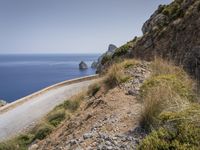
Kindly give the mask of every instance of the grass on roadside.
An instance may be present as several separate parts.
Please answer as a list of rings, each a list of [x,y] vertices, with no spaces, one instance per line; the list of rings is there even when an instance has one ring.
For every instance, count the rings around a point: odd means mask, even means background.
[[[0,150],[27,150],[29,145],[35,141],[36,140],[41,140],[47,137],[61,122],[70,117],[70,113],[74,113],[79,107],[81,102],[84,98],[85,96],[85,92],[83,92],[79,94],[74,96],[69,100],[67,100],[63,103],[57,106],[50,112],[47,115],[43,120],[42,122],[37,125],[31,130],[29,132],[25,133],[7,141],[0,143]]]

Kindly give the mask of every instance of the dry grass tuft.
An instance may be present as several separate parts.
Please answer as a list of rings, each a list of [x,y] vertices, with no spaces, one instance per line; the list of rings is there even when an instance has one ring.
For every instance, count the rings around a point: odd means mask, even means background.
[[[118,86],[122,83],[127,81],[130,78],[124,73],[124,69],[123,64],[125,63],[118,63],[120,64],[115,64],[113,65],[109,68],[107,73],[104,79],[104,83],[107,87],[108,89],[112,88],[116,86]]]
[[[102,85],[101,84],[100,82],[98,83],[99,82],[95,83],[89,86],[88,88],[87,95],[91,97],[92,97],[92,96],[96,98],[95,96],[99,90],[100,90]]]
[[[166,61],[162,59],[158,58],[156,58],[151,64],[152,72],[152,76],[164,75],[171,74],[175,75],[179,78],[182,79],[186,79],[188,80],[189,78],[187,74],[183,69],[183,68],[176,66],[172,62]]]
[[[158,117],[161,112],[166,111],[175,111],[179,109],[179,110],[190,103],[196,101],[196,95],[193,88],[194,83],[189,77],[183,70],[184,69],[180,68],[160,59],[156,59],[151,65],[152,69],[152,75],[149,79],[144,82],[140,90],[140,97],[143,103],[143,107],[142,114],[140,122],[143,127],[147,130],[149,131],[158,126],[159,126],[159,121]]]
[[[69,100],[66,100],[63,104],[64,109],[65,109],[71,112],[75,112],[80,106],[81,101],[83,101],[85,97],[86,93],[84,92],[82,92],[74,96]]]
[[[122,62],[121,63],[120,65],[124,68],[127,69],[134,66],[135,65],[136,65],[140,62],[138,60],[134,59],[126,59]]]
[[[169,85],[161,84],[161,85],[153,87],[148,91],[143,99],[143,106],[141,118],[140,123],[142,127],[148,131],[150,131],[153,129],[158,127],[160,122],[159,121],[158,117],[161,112],[166,111],[175,111],[189,104],[189,102],[187,99],[183,98],[170,87]]]

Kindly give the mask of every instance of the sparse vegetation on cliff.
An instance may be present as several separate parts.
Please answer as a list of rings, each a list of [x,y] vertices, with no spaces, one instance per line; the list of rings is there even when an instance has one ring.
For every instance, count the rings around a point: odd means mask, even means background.
[[[199,145],[200,132],[199,123],[199,110],[200,105],[198,104],[195,92],[192,85],[194,84],[185,72],[180,68],[172,65],[164,61],[158,60],[152,63],[152,77],[145,82],[141,88],[141,99],[143,102],[143,109],[141,118],[140,122],[142,127],[150,133],[140,144],[139,147],[140,150],[144,150],[149,149],[149,150],[168,149],[198,149]]]

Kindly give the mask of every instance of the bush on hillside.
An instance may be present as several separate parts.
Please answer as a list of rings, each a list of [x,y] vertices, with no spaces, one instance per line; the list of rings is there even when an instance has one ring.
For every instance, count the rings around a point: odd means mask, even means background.
[[[180,6],[183,1],[181,0],[177,0],[175,1],[171,4],[166,6],[165,7],[162,11],[162,13],[170,18],[170,20],[174,20],[180,17],[183,17],[184,15],[184,13]]]
[[[59,109],[61,110],[55,110],[49,113],[47,117],[48,122],[52,125],[56,127],[58,125],[65,119],[66,115],[65,110],[63,109]]]
[[[125,76],[124,70],[122,69],[124,69],[121,64],[115,64],[111,66],[108,71],[106,75],[104,80],[104,84],[109,88],[114,88],[115,86],[119,86],[121,83],[126,82],[129,78],[126,74]]]
[[[103,56],[103,57],[101,61],[102,66],[103,65],[112,60],[112,56],[110,55],[107,55]]]
[[[0,150],[20,150],[17,145],[11,142],[2,142],[4,143],[0,143]],[[23,149],[22,148],[22,150],[23,150]]]
[[[63,107],[67,110],[72,111],[70,112],[75,112],[80,106],[81,101],[84,100],[85,96],[85,93],[83,93],[85,92],[81,93],[72,97],[71,99],[66,101],[63,103]]]
[[[34,136],[34,140],[38,139],[41,140],[43,139],[47,136],[52,132],[53,128],[51,125],[47,124],[42,124],[42,125],[38,127],[36,131]]]
[[[179,79],[174,75],[159,75],[161,76],[156,76],[151,78],[146,81],[145,81],[140,90],[141,96],[142,98],[146,97],[151,90],[152,88],[159,87],[169,87],[173,90],[171,91],[174,92],[180,96],[181,98],[186,99],[193,101],[195,95],[191,88],[181,80]]]
[[[131,49],[131,46],[128,44],[126,44],[122,46],[121,47],[116,49],[114,54],[113,54],[112,58],[123,56],[127,54],[129,49]]]
[[[160,113],[165,110],[175,110],[182,107],[183,105],[187,104],[195,99],[195,95],[193,91],[186,85],[179,79],[174,75],[162,75],[158,76],[155,76],[145,81],[140,90],[140,95],[144,105],[143,104],[143,109],[141,118],[140,123],[145,129],[149,131],[152,129],[157,127],[159,122],[157,118]]]
[[[93,96],[94,98],[96,94],[101,88],[101,87],[99,83],[95,83],[91,85],[88,87],[88,93],[87,91],[88,96]]]
[[[122,68],[127,69],[134,66],[135,65],[137,65],[139,61],[138,61],[135,59],[126,59],[122,62],[121,62],[120,66],[121,64]]]
[[[73,112],[77,110],[79,108],[80,104],[80,102],[78,101],[74,101],[68,100],[64,102],[64,108]]]
[[[199,121],[200,115],[200,105],[198,104],[192,104],[185,108],[180,110],[177,112],[166,112],[162,113],[159,117],[161,121],[162,125],[159,129],[154,131],[143,140],[140,144],[138,149],[140,150],[144,150],[148,149],[148,150],[173,149],[187,150],[189,149],[194,150],[198,150],[200,146],[200,119]]]

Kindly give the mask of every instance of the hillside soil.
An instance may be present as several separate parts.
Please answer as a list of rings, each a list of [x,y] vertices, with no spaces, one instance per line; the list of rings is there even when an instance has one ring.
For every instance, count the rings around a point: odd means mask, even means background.
[[[82,103],[80,109],[67,120],[62,124],[46,139],[41,141],[37,141],[28,148],[34,150],[47,150],[51,149],[57,150],[82,149],[86,150],[99,149],[130,149],[136,149],[136,146],[139,142],[145,135],[145,133],[139,126],[139,119],[141,111],[141,103],[137,99],[140,87],[146,78],[148,78],[150,74],[150,70],[148,70],[148,63],[144,62],[140,64],[130,68],[125,72],[130,75],[131,79],[127,82],[118,87],[113,88],[106,93],[100,90],[95,97],[89,98]]]

